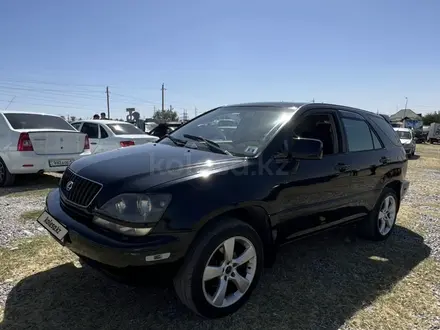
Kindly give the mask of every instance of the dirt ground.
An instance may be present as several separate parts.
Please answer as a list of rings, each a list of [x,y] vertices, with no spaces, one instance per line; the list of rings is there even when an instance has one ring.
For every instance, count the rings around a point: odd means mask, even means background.
[[[411,182],[410,190],[401,207],[395,232],[386,242],[375,243],[352,238],[348,229],[338,230],[282,247],[274,267],[265,271],[260,284],[248,303],[237,314],[218,320],[203,320],[191,313],[179,303],[172,289],[156,287],[132,288],[115,282],[88,268],[82,268],[73,255],[33,226],[34,218],[43,208],[47,187],[40,181],[14,190],[0,191],[0,204],[6,208],[17,205],[18,211],[8,220],[14,228],[24,227],[29,234],[15,237],[4,235],[4,243],[0,250],[0,329],[209,329],[375,329],[418,329],[429,330],[440,329],[440,149],[440,145],[417,145],[417,157],[410,160],[407,177]],[[31,202],[32,208],[20,207]],[[48,178],[49,184],[54,185],[54,179]]]

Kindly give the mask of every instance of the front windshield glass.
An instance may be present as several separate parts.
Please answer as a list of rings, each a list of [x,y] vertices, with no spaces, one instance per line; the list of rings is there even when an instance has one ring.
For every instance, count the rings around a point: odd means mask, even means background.
[[[177,129],[171,134],[171,138],[166,138],[159,142],[175,146],[177,139],[183,145],[187,147],[195,148],[203,150],[212,151],[213,148],[208,148],[206,141],[201,141],[200,138],[206,139],[212,141],[222,149],[216,152],[223,150],[235,156],[254,156],[264,149],[280,127],[292,117],[293,111],[287,108],[273,107],[263,107],[243,106],[241,107],[221,107],[197,118],[183,127]],[[223,122],[229,119],[228,126],[222,126]],[[199,140],[193,138],[198,136]],[[234,127],[230,123],[235,123]]]
[[[412,139],[411,133],[408,131],[397,131],[397,133],[400,139]]]

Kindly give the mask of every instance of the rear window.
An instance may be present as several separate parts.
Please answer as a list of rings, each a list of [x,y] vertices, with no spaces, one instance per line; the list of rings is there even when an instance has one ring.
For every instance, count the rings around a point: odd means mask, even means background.
[[[135,126],[131,124],[122,124],[117,123],[119,124],[107,124],[107,125],[112,131],[115,135],[138,134],[144,134],[145,136],[145,132],[144,132]]]
[[[60,117],[47,115],[36,114],[12,113],[4,114],[13,129],[58,129],[74,131],[76,130],[64,120]]]
[[[396,132],[389,122],[386,121],[383,117],[373,116],[369,116],[369,117],[373,124],[389,138],[393,143],[397,145],[401,145],[400,139]]]

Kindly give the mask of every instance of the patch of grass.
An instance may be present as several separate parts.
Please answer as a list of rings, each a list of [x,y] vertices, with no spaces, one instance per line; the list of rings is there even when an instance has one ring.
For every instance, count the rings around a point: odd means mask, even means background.
[[[14,282],[31,275],[51,268],[66,262],[70,262],[76,259],[72,253],[65,249],[51,237],[44,236],[31,239],[20,240],[11,248],[0,248],[0,258],[1,262],[0,273],[0,283],[11,278]]]
[[[40,210],[34,210],[25,212],[21,214],[21,219],[25,221],[28,221],[35,220],[40,216],[43,211],[44,210],[38,209]]]
[[[10,193],[9,196],[12,197],[33,197],[35,198],[42,197],[42,198],[47,196],[50,191],[54,189],[55,188],[42,188],[42,189],[26,190],[15,192]]]

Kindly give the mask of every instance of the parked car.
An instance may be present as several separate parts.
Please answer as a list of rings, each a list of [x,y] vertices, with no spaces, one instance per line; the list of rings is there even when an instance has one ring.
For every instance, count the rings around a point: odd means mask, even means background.
[[[85,156],[90,155],[90,147],[87,135],[76,131],[73,127],[59,116],[47,114],[27,112],[5,111],[0,111],[0,187],[8,186],[13,184],[16,176],[22,174],[33,174],[47,172],[63,172],[73,161]]]
[[[407,128],[394,128],[404,148],[406,153],[409,157],[413,157],[415,153],[416,149],[416,144],[414,139],[413,132],[411,129]]]
[[[157,141],[158,138],[147,134],[132,124],[126,122],[107,120],[82,120],[71,123],[77,130],[87,134],[89,138],[91,146],[91,152],[94,154],[125,147]]]
[[[154,128],[158,126],[159,125],[155,122],[145,122],[145,132],[147,133],[151,132]]]
[[[45,212],[36,220],[51,233],[56,240],[78,255],[82,261],[114,277],[122,279],[147,269],[151,273],[158,269],[165,269],[174,276],[174,286],[181,301],[193,311],[205,317],[216,318],[235,312],[247,301],[258,282],[264,265],[270,265],[278,245],[338,226],[356,224],[359,235],[375,241],[385,240],[392,234],[400,204],[409,186],[406,176],[408,162],[404,149],[392,127],[383,117],[370,112],[338,105],[309,103],[250,103],[218,107],[199,116],[178,128],[159,142],[105,153],[74,162],[63,175],[59,187],[48,194]],[[232,141],[222,137],[216,125],[202,125],[231,113],[239,113],[240,120]],[[207,136],[220,136],[214,141]]]

